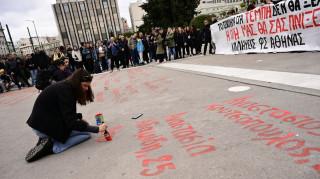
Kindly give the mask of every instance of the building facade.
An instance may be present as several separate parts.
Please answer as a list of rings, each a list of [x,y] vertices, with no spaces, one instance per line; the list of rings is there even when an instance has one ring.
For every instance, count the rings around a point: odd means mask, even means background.
[[[123,31],[124,33],[133,31],[129,28],[127,19],[122,17],[121,20],[123,27]]]
[[[33,37],[32,40],[34,44],[33,44],[34,46],[32,47],[32,45],[30,41],[30,38],[22,38],[18,41],[17,46],[17,53],[21,56],[27,56],[25,55],[34,53],[34,49],[33,48],[37,48],[38,47],[42,50],[46,52],[47,55],[51,56],[55,51],[55,49],[61,46],[61,42],[59,37],[39,37],[39,41],[38,38]],[[39,46],[39,42],[40,40],[40,44]]]
[[[139,30],[138,27],[144,24],[143,19],[142,21],[143,16],[147,13],[140,7],[143,3],[142,0],[139,0],[135,3],[130,3],[129,10],[132,27],[132,31],[135,32],[137,32]]]
[[[61,40],[64,46],[68,44],[74,45],[75,44],[79,45],[82,42],[90,42],[95,43],[99,40],[109,39],[122,33],[121,24],[121,20],[119,15],[119,11],[118,4],[117,0],[56,0],[56,4],[52,4],[53,11],[55,15],[56,21],[57,26],[60,33]]]
[[[3,30],[2,26],[0,22],[0,57],[2,57],[8,54],[9,53],[8,46],[12,44],[7,44],[6,37],[5,39],[4,28]]]
[[[242,1],[244,0],[203,0],[196,9],[196,11],[200,12],[200,14],[214,14],[219,16],[221,12],[226,11],[227,11],[233,8],[236,9],[236,8],[240,9],[240,3],[244,2]]]

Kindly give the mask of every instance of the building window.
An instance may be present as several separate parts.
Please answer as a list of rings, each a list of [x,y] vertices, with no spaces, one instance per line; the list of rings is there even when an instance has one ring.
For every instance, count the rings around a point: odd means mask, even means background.
[[[85,5],[82,3],[80,3],[80,7],[81,11],[85,11]]]
[[[79,29],[81,29],[81,27],[82,29],[81,24],[76,24],[76,28]]]
[[[116,16],[117,10],[117,8],[116,7],[112,7],[112,11]]]
[[[66,32],[62,32],[64,33],[61,33],[63,39],[64,38],[68,38],[68,36]]]
[[[64,5],[64,10],[65,12],[69,12],[69,8],[68,5]]]
[[[105,1],[103,1],[103,6],[104,8],[108,8],[108,3]]]

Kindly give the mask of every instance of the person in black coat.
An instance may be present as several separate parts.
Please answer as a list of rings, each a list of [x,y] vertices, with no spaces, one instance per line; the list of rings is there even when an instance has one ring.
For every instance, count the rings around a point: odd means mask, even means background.
[[[195,35],[194,41],[196,52],[197,55],[201,54],[202,38],[203,37],[202,32],[200,29],[201,28],[197,28],[194,35]]]
[[[67,50],[67,56],[69,59],[69,66],[72,71],[75,71],[75,61],[72,57],[72,53],[73,49],[69,43],[67,46],[66,52]]]
[[[65,68],[65,64],[63,60],[59,59],[59,60],[54,61],[53,65],[49,67],[49,70],[52,71],[52,77],[54,81],[58,82],[64,80],[66,78],[64,72]]]
[[[32,54],[32,58],[35,64],[36,67],[37,65],[38,70],[43,70],[48,69],[50,62],[49,58],[44,51],[40,51],[39,47],[38,46],[35,50],[35,53]]]
[[[120,40],[118,42],[120,50],[120,55],[121,63],[123,66],[123,68],[129,68],[129,62],[128,51],[129,51],[128,47],[128,43],[124,36],[122,35],[121,34]]]
[[[27,54],[26,64],[25,65],[29,67],[30,73],[31,75],[32,85],[35,85],[35,82],[37,74],[38,68],[37,66],[34,57],[33,59],[31,54]]]
[[[212,24],[214,24],[218,22],[218,21],[214,15],[212,18]],[[212,42],[212,46],[214,47],[212,47],[214,51],[213,54],[215,54],[216,48],[215,42]]]
[[[89,125],[88,123],[83,117],[81,113],[77,113],[77,107],[76,103],[83,105],[93,102],[94,96],[91,87],[92,76],[84,69],[76,70],[71,77],[64,81],[55,83],[48,87],[40,94],[36,100],[31,114],[27,122],[27,123],[39,137],[39,140],[36,146],[30,150],[26,157],[26,161],[31,162],[51,153],[59,153],[69,148],[90,138],[92,133],[104,132],[107,128],[107,124],[103,124],[98,127]]]
[[[165,34],[163,29],[160,29],[159,32],[162,38],[163,39],[165,40],[162,41],[162,45],[164,50],[164,57],[167,62],[168,60],[167,50],[166,46],[167,48],[166,41],[166,32]]]
[[[143,56],[143,61],[147,62],[148,64],[149,62],[149,60],[148,53],[150,49],[149,43],[148,42],[146,38],[141,31],[139,34],[139,38],[140,38],[144,47]]]
[[[178,29],[177,38],[177,57],[180,58],[185,58],[185,54],[184,45],[186,42],[183,30],[180,26]],[[182,49],[182,53],[181,55],[181,51]],[[182,55],[183,53],[183,57]]]
[[[211,35],[210,24],[208,20],[205,20],[204,23],[205,25],[203,29],[203,33],[205,41],[204,51],[204,55],[206,55],[207,50],[207,46],[209,42],[210,47],[209,54],[212,54],[212,48],[211,39]]]

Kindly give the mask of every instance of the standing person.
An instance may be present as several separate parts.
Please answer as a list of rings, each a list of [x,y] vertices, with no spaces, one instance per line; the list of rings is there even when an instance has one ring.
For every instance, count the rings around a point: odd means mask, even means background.
[[[85,59],[82,59],[83,64],[86,70],[90,72],[88,68],[89,68],[88,65],[88,61],[90,61],[92,57],[91,55],[90,48],[90,44],[88,41],[86,44],[85,42],[82,52],[83,56],[85,56]]]
[[[192,41],[191,36],[192,32],[189,26],[186,26],[185,29],[184,36],[185,40],[186,40],[184,44],[185,44],[185,46],[186,52],[188,56],[192,56],[192,49],[190,53],[190,50],[192,45]]]
[[[164,51],[164,58],[167,62],[168,60],[167,48],[165,47],[167,47],[166,42],[166,34],[165,34],[163,29],[160,29],[159,32],[163,40],[162,44]]]
[[[195,41],[197,33],[196,28],[195,24],[194,26],[193,24],[191,27],[191,54],[194,55],[195,55],[194,50],[195,48],[196,50],[196,46]]]
[[[119,55],[122,62],[123,68],[123,69],[125,68],[129,68],[129,60],[127,52],[128,54],[128,43],[124,36],[122,34],[121,37],[118,43],[119,43],[120,53]]]
[[[139,34],[139,37],[141,40],[144,48],[143,53],[143,62],[145,62],[149,63],[148,50],[149,52],[149,46],[146,36],[145,37],[141,31]]]
[[[29,65],[30,65],[31,61],[28,57],[27,55],[27,58],[22,59],[22,71],[27,80],[29,80],[31,76]],[[33,86],[32,83],[31,85]]]
[[[114,38],[112,37],[111,36],[110,41],[108,47],[110,49],[111,53],[111,73],[112,73],[114,68],[114,64],[116,64],[117,70],[120,71],[119,66],[120,68],[119,63],[118,53],[119,51],[119,44],[115,42]]]
[[[151,48],[152,48],[153,58],[155,61],[156,63],[157,61],[157,57],[156,53],[157,49],[156,38],[155,31],[157,30],[153,29],[152,36],[153,42],[152,40],[153,44]]]
[[[53,57],[53,61],[55,61],[59,59],[60,59],[65,56],[63,52],[62,53],[60,49],[62,48],[60,47],[61,48],[56,48],[55,53],[54,52],[52,59]]]
[[[162,63],[164,60],[164,53],[163,44],[162,46],[163,39],[161,35],[159,34],[159,30],[156,30],[155,33],[156,39],[155,43],[157,44],[157,49],[156,53],[157,55],[157,59],[159,59],[159,63]]]
[[[183,30],[180,26],[178,29],[177,38],[177,54],[178,58],[185,58],[185,52],[184,48],[185,40],[183,32]],[[182,54],[181,52],[182,50]]]
[[[74,64],[74,68],[75,66],[74,70],[76,70],[82,68],[83,68],[82,56],[80,51],[79,50],[77,45],[74,45],[73,48],[71,55],[72,60],[73,58]],[[70,65],[69,66],[70,68]]]
[[[91,54],[91,59],[88,59],[87,62],[88,70],[86,70],[90,73],[93,73],[94,69],[94,63],[95,61],[99,61],[98,56],[96,49],[96,46],[94,44],[90,43],[89,45],[89,49]]]
[[[97,43],[97,47],[96,50],[98,55],[99,61],[102,67],[103,72],[104,71],[108,71],[109,67],[108,68],[107,57],[107,50],[105,45],[103,45],[102,41],[99,40]]]
[[[60,46],[59,48],[61,53],[63,53],[66,58],[68,56],[68,54],[64,46]]]
[[[174,34],[171,28],[169,27],[167,31],[166,40],[168,45],[169,55],[169,61],[171,61],[171,57],[173,54],[174,59],[176,59],[175,43],[174,38]]]
[[[213,16],[212,19],[212,24],[214,24],[218,22],[215,16]],[[215,54],[216,48],[215,42],[212,42],[212,47],[214,51],[213,54]],[[211,38],[212,38],[212,37],[211,36]]]
[[[94,101],[94,97],[91,86],[92,78],[93,78],[86,70],[80,69],[73,73],[71,77],[66,80],[54,84],[45,89],[36,99],[32,112],[27,122],[27,123],[39,138],[37,145],[29,151],[25,159],[26,161],[31,162],[53,153],[55,154],[60,153],[90,138],[92,133],[104,132],[107,128],[107,124],[103,124],[98,127],[89,125],[88,123],[83,117],[81,113],[77,113],[77,103],[84,105]]]
[[[95,59],[97,59],[96,51],[92,46],[90,43],[86,43],[85,47],[83,49],[83,53],[86,57],[86,59],[82,59],[84,65],[87,71],[91,73],[93,72],[93,63]]]
[[[133,62],[131,52],[129,48],[129,44],[128,46],[128,51],[127,55],[129,60],[129,65],[130,63],[132,67],[133,66]],[[127,42],[129,43],[129,39],[131,39],[129,37],[125,37]]]
[[[139,56],[139,66],[142,65],[143,65],[143,55],[144,47],[141,39],[139,38],[137,38],[137,49]]]
[[[6,65],[8,72],[11,76],[13,76],[15,83],[18,87],[20,90],[21,88],[21,87],[19,83],[18,76],[26,83],[28,87],[31,87],[30,83],[28,81],[25,77],[21,72],[19,68],[19,66],[21,62],[22,61],[14,59],[12,54],[9,54],[8,56],[8,60],[6,61]]]
[[[178,28],[177,30],[174,26],[172,30],[174,34],[175,47],[176,55],[176,60],[179,59],[178,54],[178,45],[177,47],[178,43]]]
[[[137,43],[137,35],[136,33],[134,34],[129,38],[128,44],[132,57],[133,65],[135,68],[137,64],[138,66],[139,62],[138,58]]]
[[[196,53],[197,55],[201,54],[202,40],[203,39],[202,36],[203,38],[202,31],[201,32],[200,28],[197,28],[196,30],[194,43],[195,45]]]
[[[35,84],[35,80],[37,75],[37,66],[35,62],[35,61],[31,55],[32,54],[27,54],[26,65],[28,65],[30,72],[31,76],[32,86],[36,85]]]
[[[205,20],[204,23],[205,25],[203,29],[203,35],[205,40],[204,53],[202,54],[206,55],[208,43],[209,43],[210,48],[209,49],[209,54],[212,54],[212,50],[211,37],[211,33],[209,20]]]
[[[28,73],[28,69],[25,70],[25,59],[23,59],[18,56],[17,57],[17,53],[13,52],[11,53],[15,61],[17,61],[20,63],[17,63],[19,71],[22,73],[27,80],[30,78],[30,73]],[[20,82],[21,82],[21,86],[24,87],[26,86],[26,84],[22,78],[18,76],[19,77],[17,77]],[[26,72],[27,70],[27,74]]]
[[[40,48],[38,47],[35,48],[35,53],[32,54],[32,60],[34,61],[35,65],[38,69],[39,70],[45,70],[49,68],[50,61],[49,58],[44,51],[40,51]]]
[[[111,62],[112,54],[111,56],[112,53],[111,48],[107,48],[109,47],[109,43],[111,40],[108,41],[107,39],[104,43],[106,47],[107,53],[106,52],[107,56],[106,54],[106,60],[109,68],[111,69]]]
[[[86,59],[86,55],[84,53],[83,55],[83,50],[85,46],[85,43],[83,42],[80,43],[80,48],[79,48],[81,55],[81,59],[84,61]]]
[[[153,35],[148,34],[147,37],[147,38],[149,49],[148,54],[149,52],[149,62],[151,63],[153,60]]]
[[[69,68],[73,71],[75,71],[75,62],[73,57],[72,56],[73,49],[69,43],[67,46],[66,52],[67,50],[67,56],[69,59]]]

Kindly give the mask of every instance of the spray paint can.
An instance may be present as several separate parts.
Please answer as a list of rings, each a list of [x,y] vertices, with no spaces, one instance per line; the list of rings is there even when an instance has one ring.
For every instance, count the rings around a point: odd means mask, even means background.
[[[104,135],[106,140],[109,141],[113,140],[112,139],[112,138],[108,131],[106,129]]]
[[[99,126],[104,123],[104,119],[102,114],[101,113],[96,115],[95,116],[96,122],[98,126]]]

